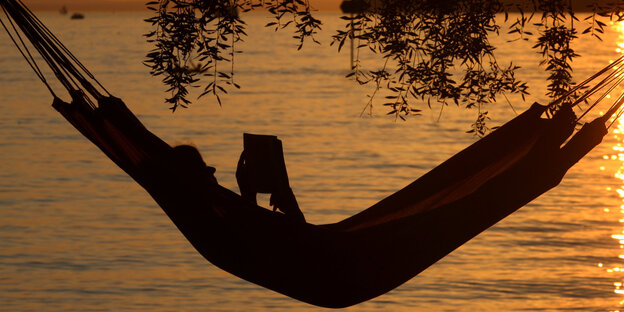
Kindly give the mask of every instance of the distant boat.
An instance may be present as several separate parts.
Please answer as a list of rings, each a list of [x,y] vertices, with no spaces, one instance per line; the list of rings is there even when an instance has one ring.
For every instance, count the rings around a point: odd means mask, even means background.
[[[73,14],[72,14],[70,18],[73,19],[84,19],[84,15],[80,13],[75,13]]]
[[[62,6],[60,10],[59,11],[60,14],[65,15],[68,13],[67,7],[66,6]]]

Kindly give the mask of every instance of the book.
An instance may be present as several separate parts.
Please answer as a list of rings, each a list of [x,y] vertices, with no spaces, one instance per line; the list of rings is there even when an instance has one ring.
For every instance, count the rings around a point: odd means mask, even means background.
[[[289,183],[283,153],[282,142],[276,136],[270,135],[261,135],[244,133],[244,138],[245,163],[247,170],[248,178],[253,189],[260,193],[273,193],[285,187],[289,187]]]

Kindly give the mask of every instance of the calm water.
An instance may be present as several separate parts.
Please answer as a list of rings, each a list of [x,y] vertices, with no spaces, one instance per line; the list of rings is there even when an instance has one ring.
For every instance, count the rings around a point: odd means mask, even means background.
[[[231,276],[206,262],[188,243],[148,195],[65,122],[50,106],[51,98],[4,35],[0,34],[0,287],[0,311],[313,311],[322,309],[303,304]],[[41,13],[42,18],[114,94],[122,98],[153,131],[171,143],[194,143],[202,152],[208,164],[217,167],[217,177],[224,186],[236,190],[234,174],[244,132],[275,134],[283,139],[292,186],[310,223],[332,223],[366,208],[404,186],[475,140],[465,133],[475,113],[450,107],[437,123],[437,109],[407,122],[393,122],[379,106],[374,117],[359,118],[368,90],[343,77],[348,66],[348,53],[337,54],[328,44],[331,31],[341,23],[334,14],[323,15],[326,32],[320,35],[323,45],[297,53],[289,34],[262,29],[267,17],[260,15],[248,17],[250,36],[236,62],[241,90],[227,97],[221,109],[209,97],[173,115],[163,103],[164,88],[140,62],[149,47],[140,35],[149,29],[139,13],[90,13],[84,21],[72,21],[57,14]],[[353,311],[404,311],[547,310],[614,311],[624,308],[624,291],[619,290],[624,277],[624,209],[622,185],[624,178],[624,136],[611,132],[603,143],[569,172],[562,184],[484,233],[393,292],[346,310]],[[612,26],[602,43],[587,39],[576,44],[584,58],[576,64],[576,76],[583,79],[617,57],[616,49],[624,37],[619,27]],[[531,82],[532,89],[526,103],[512,97],[518,110],[535,100],[543,101],[545,71],[536,66],[536,55],[522,42],[502,45],[500,61],[513,60],[523,66],[520,77]],[[489,108],[497,125],[514,116],[506,105]]]

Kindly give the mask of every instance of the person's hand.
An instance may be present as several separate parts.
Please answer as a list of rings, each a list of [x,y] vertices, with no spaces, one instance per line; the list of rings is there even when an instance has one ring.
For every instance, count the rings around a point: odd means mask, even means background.
[[[300,222],[305,222],[305,218],[298,205],[295,195],[290,187],[286,187],[281,189],[275,193],[272,193],[270,199],[270,205],[272,205],[274,211],[279,210],[284,213],[288,217],[294,219]]]
[[[292,191],[291,187],[286,187],[279,190],[271,194],[269,203],[273,208],[274,211],[279,210],[285,213],[287,213],[290,207],[297,204],[296,200]]]
[[[245,151],[243,151],[239,159],[235,176],[241,193],[241,197],[245,200],[252,202],[253,204],[257,204],[256,197],[257,192],[253,188],[249,176],[248,168],[245,163]]]

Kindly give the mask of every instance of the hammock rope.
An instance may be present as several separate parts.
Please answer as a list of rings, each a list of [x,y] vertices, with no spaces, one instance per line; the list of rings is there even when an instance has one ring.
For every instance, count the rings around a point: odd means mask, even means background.
[[[22,45],[18,44],[13,35],[1,18],[0,23],[3,27],[11,40],[20,53],[37,76],[47,88],[55,98],[56,95],[47,81],[43,73],[32,55],[29,50],[15,26],[13,22],[9,17],[4,6],[2,8],[4,13],[12,28],[15,33],[15,35],[19,40]]]
[[[48,65],[61,84],[64,86],[67,91],[71,92],[78,89],[78,85],[74,82],[70,73],[61,66],[61,60],[58,55],[55,58],[53,49],[50,47],[45,45],[45,40],[43,36],[37,36],[37,31],[32,26],[26,18],[25,20],[18,9],[12,6],[6,7],[14,21],[22,31],[22,32],[29,40],[33,46],[39,53],[43,59]]]
[[[18,25],[22,32],[29,40],[34,48],[38,51],[42,58],[49,66],[53,73],[66,90],[73,96],[82,88],[97,100],[104,96],[88,81],[87,77],[91,79],[110,97],[109,92],[94,76],[40,20],[20,1],[8,1],[3,5],[3,9],[10,22]],[[23,55],[27,61],[36,63],[33,57],[30,61],[25,55]],[[28,48],[24,43],[23,48],[30,54]],[[19,34],[16,30],[17,37],[23,42]],[[92,101],[88,100],[92,106]],[[42,78],[45,79],[41,73]],[[18,44],[13,40],[16,45]]]
[[[611,116],[615,114],[615,116],[607,127],[607,129],[611,129],[609,128],[621,117],[624,112],[624,109],[620,109],[624,103],[624,94],[623,92],[616,100],[604,116],[606,116],[606,118],[610,118]]]
[[[619,58],[602,69],[589,77],[582,82],[576,85],[562,96],[558,99],[553,102],[555,104],[559,103],[581,89],[585,87],[588,83],[601,76],[606,72],[612,69],[619,69],[616,67],[624,62],[624,56],[619,57]],[[594,87],[588,92],[585,93],[570,106],[573,107],[577,105],[593,94],[602,87],[598,87],[604,85],[606,80],[608,80],[615,72],[611,72],[606,78],[601,81]]]
[[[624,58],[624,56],[617,61],[612,63],[611,67],[615,69],[593,87],[588,91],[586,92],[573,103],[572,106],[573,107],[584,101],[599,91],[607,86],[612,85],[606,89],[608,90],[602,93],[599,98],[595,100],[593,104],[588,108],[577,118],[576,122],[580,121],[584,117],[615,89],[617,87],[624,81],[624,71],[621,67],[619,68],[615,65],[621,63]],[[609,110],[610,112],[613,107],[619,101],[615,101],[611,108]]]
[[[50,31],[32,11],[19,0],[20,3],[24,9],[28,12],[28,16],[33,18],[39,28],[43,30],[48,37],[52,39],[57,46],[61,48],[66,55],[69,56],[74,63],[79,66],[82,71],[90,78],[101,88],[110,96],[112,95],[108,91],[95,77],[73,53]]]

